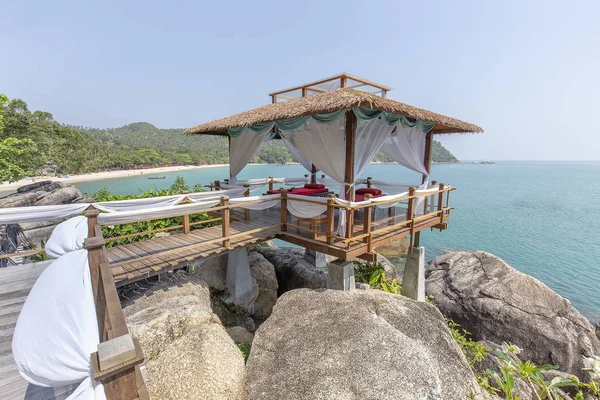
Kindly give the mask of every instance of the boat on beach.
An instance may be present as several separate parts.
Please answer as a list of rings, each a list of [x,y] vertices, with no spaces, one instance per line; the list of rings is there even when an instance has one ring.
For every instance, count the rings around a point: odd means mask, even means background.
[[[166,176],[161,176],[159,177],[148,177],[148,179],[166,179]]]

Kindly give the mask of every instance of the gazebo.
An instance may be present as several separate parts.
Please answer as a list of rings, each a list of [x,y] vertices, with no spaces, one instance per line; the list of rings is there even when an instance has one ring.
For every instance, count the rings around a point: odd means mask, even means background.
[[[367,212],[372,205],[388,209],[397,204],[399,199],[408,201],[410,214],[406,216],[404,227],[411,226],[410,231],[387,229],[392,233],[410,235],[410,249],[423,263],[423,249],[419,247],[419,232],[428,226],[444,230],[451,211],[447,204],[443,207],[443,196],[453,189],[446,185],[435,186],[430,179],[431,152],[433,135],[484,132],[479,126],[386,98],[389,87],[347,74],[340,75],[271,93],[271,104],[193,127],[184,132],[188,135],[218,135],[228,137],[230,158],[230,185],[240,184],[236,176],[270,139],[283,139],[293,156],[311,173],[311,184],[333,182],[343,187],[336,196],[329,196],[340,208],[336,236],[351,239],[353,228],[356,224],[355,215],[362,210],[360,218],[365,226],[371,223],[372,215]],[[380,150],[396,163],[421,174],[423,179],[411,185],[371,180],[358,179]],[[373,186],[387,189],[385,194],[374,191],[357,199],[356,185],[366,184],[370,190]],[[312,243],[283,235],[283,239],[320,252],[323,248]],[[319,209],[315,208],[305,214],[291,212],[300,219],[313,218]],[[440,218],[436,223],[423,224],[426,215]],[[432,214],[433,197],[439,198],[436,211]],[[304,199],[294,196],[294,200],[309,202],[317,200]],[[332,232],[328,232],[327,243],[331,243]],[[316,177],[319,170],[322,174],[322,180]],[[355,252],[347,255],[365,256]],[[373,249],[369,246],[367,254]],[[281,196],[287,195],[283,190]]]

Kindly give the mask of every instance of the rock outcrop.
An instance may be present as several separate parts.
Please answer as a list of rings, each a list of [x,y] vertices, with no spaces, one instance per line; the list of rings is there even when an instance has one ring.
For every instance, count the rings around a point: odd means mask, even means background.
[[[259,248],[258,252],[275,267],[275,271],[278,283],[278,294],[280,295],[290,290],[302,288],[309,288],[313,289],[326,288],[327,284],[327,268],[317,268],[304,259],[304,249],[300,248],[283,247],[281,248]]]
[[[77,203],[85,201],[85,199],[80,191],[75,187],[59,182],[46,180],[19,187],[16,192],[0,199],[0,208],[21,207],[31,206],[54,205]],[[24,231],[24,234],[28,241],[38,245],[47,240],[54,228],[56,222],[50,221],[45,221],[41,222],[20,224],[20,228]]]
[[[258,319],[265,319],[269,317],[277,300],[278,281],[277,280],[274,266],[260,254],[255,252],[249,254],[250,271],[252,278],[257,282],[259,293],[254,304],[254,309],[253,316]]]
[[[199,277],[182,271],[170,275],[161,282],[153,282],[147,281],[123,291],[122,296],[127,299],[121,302],[131,334],[139,340],[146,357],[147,385],[151,398],[164,399],[196,399],[200,396],[204,399],[240,399],[245,377],[244,359],[235,344],[212,311],[208,285]]]
[[[300,289],[287,292],[279,298],[271,316],[257,330],[247,365],[246,398],[250,400],[259,399],[347,399],[444,399],[489,398],[479,386],[466,360],[454,340],[441,314],[434,306],[375,290],[348,292],[341,291]]]
[[[522,349],[521,358],[539,364],[557,364],[561,370],[585,379],[581,357],[600,353],[600,344],[590,323],[572,307],[571,303],[537,280],[512,268],[499,258],[484,252],[456,252],[444,255],[433,261],[426,274],[426,294],[432,298],[443,314],[461,325],[472,334],[475,340],[486,340],[500,344],[504,342],[514,344]]]

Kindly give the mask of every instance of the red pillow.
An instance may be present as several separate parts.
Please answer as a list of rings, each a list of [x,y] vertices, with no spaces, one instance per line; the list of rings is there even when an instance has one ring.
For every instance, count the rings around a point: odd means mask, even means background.
[[[309,189],[321,189],[325,188],[325,185],[321,184],[317,184],[311,183],[310,184],[306,184],[305,183],[304,188]]]
[[[360,194],[362,195],[366,194],[370,194],[374,196],[383,194],[381,193],[383,192],[379,189],[375,188],[360,188],[356,190],[356,194]]]

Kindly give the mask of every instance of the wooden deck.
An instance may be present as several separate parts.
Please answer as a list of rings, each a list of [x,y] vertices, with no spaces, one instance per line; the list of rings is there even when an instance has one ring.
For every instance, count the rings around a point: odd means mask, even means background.
[[[115,246],[107,249],[108,255],[116,285],[120,286],[143,279],[160,274],[195,261],[209,258],[239,247],[245,247],[252,244],[265,241],[273,238],[280,233],[280,212],[278,208],[255,212],[249,221],[237,218],[231,220],[230,229],[230,248],[223,247],[222,229],[221,225],[214,226],[192,231],[188,234],[178,233],[172,233],[168,236],[156,237],[141,242],[137,242]]]
[[[159,275],[194,262],[223,254],[235,248],[243,247],[275,238],[341,258],[348,259],[364,256],[369,251],[366,241],[351,242],[349,245],[338,239],[331,244],[326,243],[326,222],[317,225],[314,232],[308,232],[308,224],[288,214],[287,230],[282,232],[280,222],[281,213],[279,206],[263,211],[253,211],[250,220],[246,221],[240,218],[232,219],[230,227],[231,244],[228,248],[223,247],[222,227],[218,225],[192,231],[188,234],[174,232],[167,236],[155,237],[144,241],[114,246],[107,249],[108,256],[116,285],[120,286],[153,276]],[[411,234],[409,226],[400,227],[396,224],[406,220],[404,209],[398,208],[402,211],[390,216],[375,218],[372,228],[372,247],[377,247]],[[440,218],[432,215],[429,219],[422,220],[415,226],[418,231],[440,224]],[[353,236],[357,236],[363,233],[363,212],[357,212],[354,219]],[[335,225],[338,219],[336,215]]]

